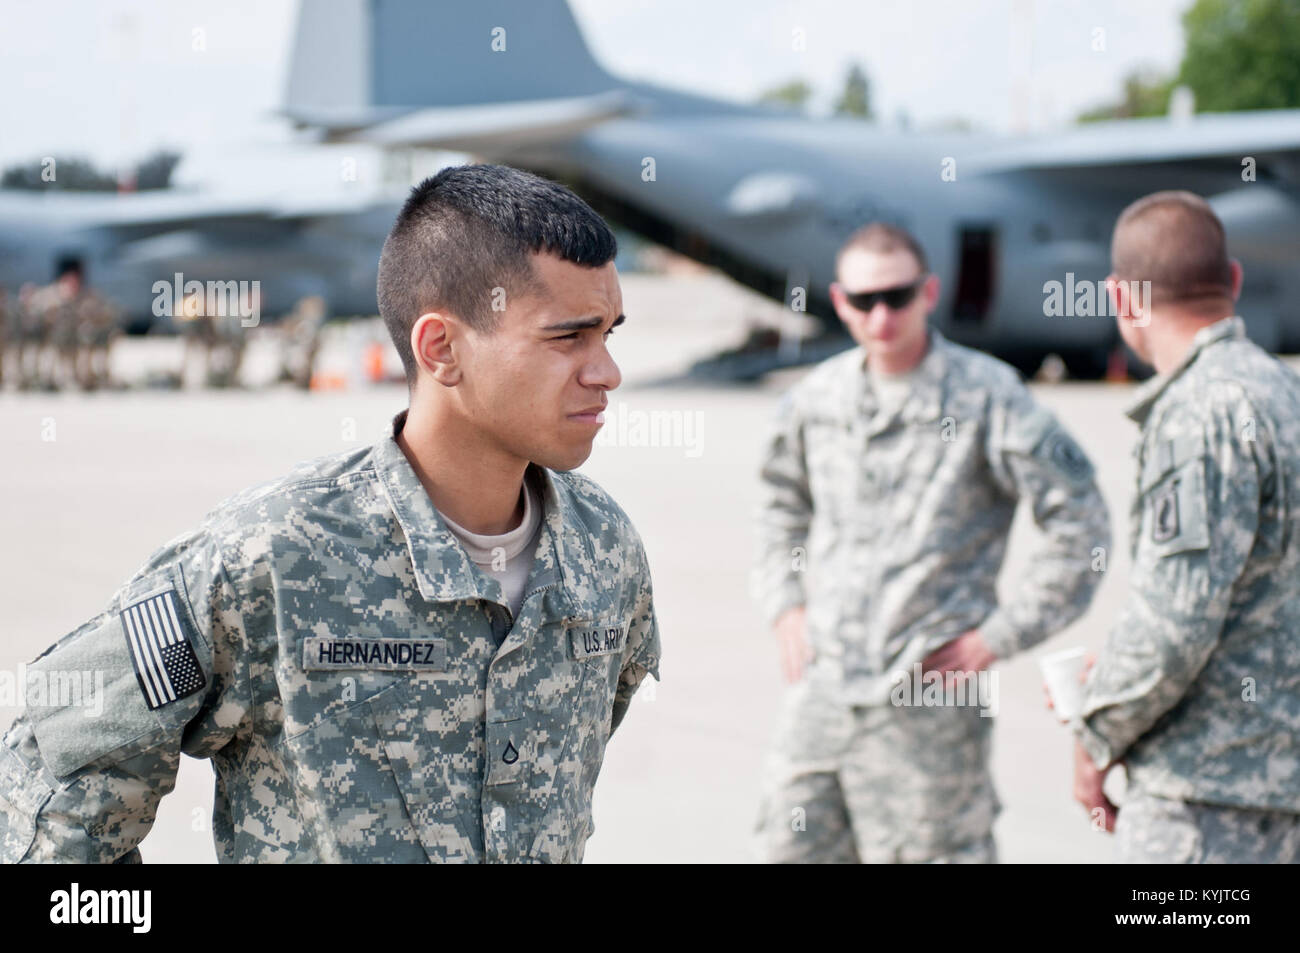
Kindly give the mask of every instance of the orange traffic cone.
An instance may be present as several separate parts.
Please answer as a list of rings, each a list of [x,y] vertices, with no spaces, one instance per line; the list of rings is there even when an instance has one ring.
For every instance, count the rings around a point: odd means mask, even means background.
[[[365,364],[366,374],[371,383],[381,383],[384,379],[385,351],[382,342],[372,342],[367,349]]]

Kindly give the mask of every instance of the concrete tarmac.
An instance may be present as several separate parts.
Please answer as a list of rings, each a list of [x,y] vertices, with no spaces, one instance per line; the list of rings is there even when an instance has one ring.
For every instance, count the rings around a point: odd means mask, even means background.
[[[749,862],[760,772],[782,687],[774,643],[748,596],[759,450],[781,392],[806,371],[783,372],[757,387],[648,386],[650,381],[738,338],[745,317],[771,312],[771,306],[718,277],[623,277],[627,323],[610,342],[625,384],[612,395],[605,431],[584,469],[619,501],[640,529],[650,558],[664,648],[663,683],[644,687],[612,743],[596,789],[594,834],[587,847],[587,862]],[[11,672],[98,611],[158,546],[197,523],[217,502],[245,486],[281,475],[297,461],[371,443],[383,434],[392,415],[407,405],[405,387],[387,385],[308,395],[282,387],[233,391],[133,391],[84,395],[0,393],[0,427],[7,453],[0,481],[0,634],[0,672]],[[1107,862],[1113,859],[1112,837],[1092,830],[1083,809],[1071,799],[1071,738],[1044,707],[1037,655],[1074,644],[1100,648],[1124,598],[1135,426],[1121,415],[1133,385],[1066,384],[1032,387],[1094,459],[1112,518],[1114,546],[1099,594],[1085,617],[1044,645],[998,665],[1001,693],[995,740],[995,775],[1004,810],[995,829],[1003,862]],[[148,862],[212,862],[212,773],[209,764],[188,758],[141,851]],[[114,353],[114,374],[129,380],[179,360],[179,341],[126,339]],[[1031,558],[1038,531],[1021,511],[999,586],[1011,592]],[[246,378],[269,377],[273,347],[255,339],[246,362]],[[322,360],[347,364],[349,335],[330,335]],[[18,709],[0,706],[0,727],[7,727]],[[660,446],[643,445],[656,427]]]

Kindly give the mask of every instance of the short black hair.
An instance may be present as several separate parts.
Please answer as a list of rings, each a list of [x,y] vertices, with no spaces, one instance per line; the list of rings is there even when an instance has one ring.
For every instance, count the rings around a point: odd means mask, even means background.
[[[85,270],[82,260],[78,257],[65,255],[60,257],[56,265],[55,274],[55,279],[58,280],[69,274],[74,274],[80,279],[84,279]]]
[[[536,281],[529,258],[532,253],[547,252],[580,266],[599,267],[615,259],[617,239],[601,217],[568,188],[531,173],[502,165],[472,164],[446,168],[415,187],[400,211],[380,255],[377,290],[379,309],[401,358],[409,386],[414,387],[418,369],[410,344],[411,329],[419,315],[435,310],[450,311],[476,330],[491,332],[498,324],[499,312],[493,310],[494,289],[501,288],[508,295],[527,294]]]

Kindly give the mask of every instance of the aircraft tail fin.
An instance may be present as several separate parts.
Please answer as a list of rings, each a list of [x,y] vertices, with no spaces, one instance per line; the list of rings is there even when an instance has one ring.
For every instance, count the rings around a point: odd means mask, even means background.
[[[419,109],[474,106],[600,96],[623,86],[594,60],[565,0],[480,0],[452,3],[431,3],[426,0],[303,0],[300,6],[283,112],[298,123],[337,131],[369,125]]]

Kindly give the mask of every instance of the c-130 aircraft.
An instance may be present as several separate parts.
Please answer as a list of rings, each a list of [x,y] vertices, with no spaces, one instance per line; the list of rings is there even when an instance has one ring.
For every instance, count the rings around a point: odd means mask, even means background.
[[[739,105],[617,78],[595,62],[564,0],[504,0],[448,5],[389,0],[336,0],[301,5],[285,114],[328,140],[448,148],[562,178],[609,219],[708,265],[775,299],[805,306],[825,324],[825,337],[797,351],[776,347],[718,357],[709,369],[734,377],[751,377],[783,364],[806,361],[847,345],[828,300],[836,250],[854,228],[874,218],[901,224],[918,235],[945,290],[932,320],[950,338],[989,351],[1031,374],[1048,352],[1056,352],[1078,377],[1102,374],[1118,339],[1105,296],[1082,293],[1109,273],[1109,231],[1126,203],[1157,189],[1189,189],[1210,198],[1227,229],[1231,252],[1245,267],[1245,292],[1239,308],[1255,341],[1274,350],[1300,350],[1300,110],[1116,121],[1035,138],[909,134],[850,119],[804,118],[764,107]]]
[[[595,61],[565,0],[490,0],[448,4],[406,0],[311,0],[300,5],[283,114],[325,142],[367,142],[398,151],[417,148],[447,149],[525,168],[565,181],[609,219],[819,319],[822,335],[795,345],[772,338],[696,365],[696,373],[746,380],[781,366],[815,361],[850,344],[828,302],[835,252],[854,227],[878,218],[905,226],[920,238],[944,292],[931,321],[949,338],[989,351],[1031,374],[1049,352],[1059,354],[1075,377],[1102,374],[1119,341],[1096,284],[1109,270],[1108,243],[1114,220],[1128,201],[1157,189],[1184,188],[1209,197],[1228,230],[1230,251],[1246,268],[1240,311],[1254,340],[1274,350],[1300,352],[1300,110],[1116,121],[1035,137],[907,133],[852,119],[808,118],[766,107],[741,105],[618,78]],[[251,209],[196,205],[193,198],[158,196],[115,205],[108,227],[79,227],[108,277],[116,272],[130,289],[150,288],[133,271],[259,277],[268,303],[283,308],[303,293],[320,294],[332,313],[373,313],[377,254],[397,206],[390,201],[335,207]],[[33,232],[26,251],[40,252]]]

